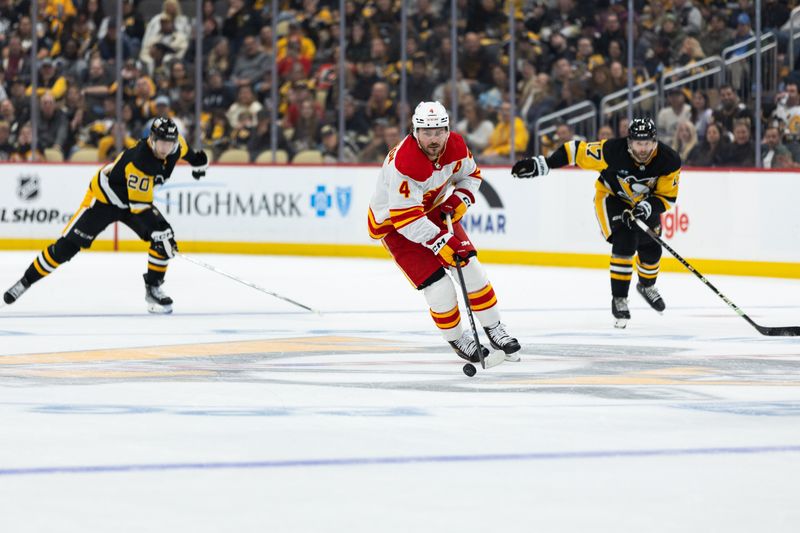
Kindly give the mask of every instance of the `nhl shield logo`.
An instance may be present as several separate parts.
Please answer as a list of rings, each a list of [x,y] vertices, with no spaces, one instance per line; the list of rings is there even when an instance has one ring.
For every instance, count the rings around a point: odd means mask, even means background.
[[[32,201],[39,196],[40,182],[38,175],[20,175],[18,181],[17,194],[20,199],[27,201]]]
[[[346,216],[351,206],[352,191],[352,187],[336,187],[336,198],[337,206],[342,216]]]

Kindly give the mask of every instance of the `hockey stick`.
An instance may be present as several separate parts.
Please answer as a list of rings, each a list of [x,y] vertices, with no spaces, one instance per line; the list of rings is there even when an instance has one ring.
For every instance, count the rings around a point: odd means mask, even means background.
[[[461,265],[461,258],[455,257],[455,264],[470,324],[471,328],[477,348],[479,360],[482,369],[491,368],[500,364],[505,360],[504,352],[501,357],[495,353],[491,353],[484,358],[483,352],[483,348],[480,342],[476,327],[463,273]],[[454,235],[452,220],[451,215],[447,213],[446,219],[448,231]]]
[[[176,253],[177,256],[185,260],[208,270],[216,273],[259,291],[272,296],[319,315],[322,313],[314,309],[289,298],[268,290],[260,286],[228,273],[200,260],[182,253]]]
[[[761,326],[756,323],[734,303],[724,295],[709,281],[674,250],[640,219],[634,219],[639,229],[648,234],[651,238],[662,246],[682,264],[687,269],[696,276],[729,306],[740,316],[755,328],[760,333],[767,336],[800,336],[800,326],[771,327]]]

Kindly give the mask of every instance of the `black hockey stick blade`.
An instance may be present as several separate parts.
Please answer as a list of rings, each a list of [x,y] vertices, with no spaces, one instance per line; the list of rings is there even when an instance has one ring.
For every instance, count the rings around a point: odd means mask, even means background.
[[[752,325],[762,334],[768,336],[800,336],[800,326],[771,327],[761,326],[751,322]]]

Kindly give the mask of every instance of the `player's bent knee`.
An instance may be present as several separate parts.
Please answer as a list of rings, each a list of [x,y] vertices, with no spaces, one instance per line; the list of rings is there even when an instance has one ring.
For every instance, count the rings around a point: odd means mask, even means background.
[[[55,242],[50,248],[50,252],[56,262],[61,263],[67,262],[71,259],[80,251],[81,247],[80,245],[64,237],[62,237]],[[91,244],[91,240],[89,244],[84,248],[88,248]]]
[[[450,310],[457,304],[457,298],[455,288],[449,277],[443,276],[423,289],[426,300],[432,310],[439,312]]]

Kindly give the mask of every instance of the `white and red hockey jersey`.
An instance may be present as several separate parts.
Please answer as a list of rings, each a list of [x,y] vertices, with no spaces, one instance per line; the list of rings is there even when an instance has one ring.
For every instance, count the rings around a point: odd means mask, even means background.
[[[424,243],[435,237],[442,230],[425,216],[448,197],[454,189],[464,189],[476,197],[481,181],[480,171],[460,134],[451,132],[437,161],[431,161],[418,145],[414,136],[408,135],[390,151],[384,161],[378,180],[376,190],[369,204],[368,223],[370,236],[375,239],[381,239],[392,231],[397,231],[413,242]]]

